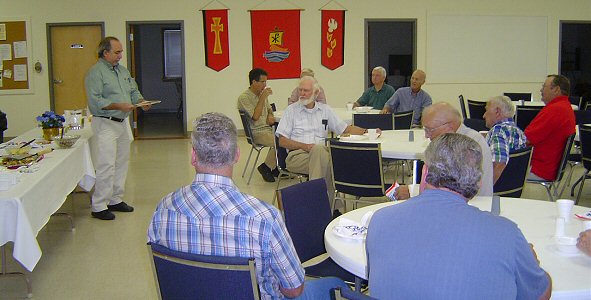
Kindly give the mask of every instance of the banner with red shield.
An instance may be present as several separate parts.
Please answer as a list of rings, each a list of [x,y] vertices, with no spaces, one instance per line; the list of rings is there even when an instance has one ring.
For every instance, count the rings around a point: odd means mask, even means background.
[[[253,64],[253,68],[261,68],[267,71],[269,79],[299,78],[301,70],[300,35],[300,10],[251,10],[251,17],[252,46]]]
[[[219,10],[203,10],[203,17],[204,39],[206,53],[205,60],[206,66],[218,72],[229,66],[229,49],[228,26],[228,9],[221,9]]]
[[[344,39],[345,17],[345,10],[322,10],[321,21],[321,64],[330,70],[334,70],[343,65],[344,63]]]

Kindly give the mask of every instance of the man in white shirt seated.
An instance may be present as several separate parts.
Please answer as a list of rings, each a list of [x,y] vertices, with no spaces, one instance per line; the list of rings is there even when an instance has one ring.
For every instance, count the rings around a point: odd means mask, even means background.
[[[299,89],[301,95],[298,102],[288,106],[279,123],[276,133],[279,138],[279,145],[289,151],[286,161],[286,166],[289,171],[308,174],[310,179],[324,178],[328,188],[329,199],[333,201],[334,192],[331,159],[325,143],[329,131],[339,134],[347,133],[360,135],[366,133],[366,129],[350,125],[339,119],[328,105],[313,101],[319,92],[319,87],[317,82],[313,77],[305,76],[300,79]]]

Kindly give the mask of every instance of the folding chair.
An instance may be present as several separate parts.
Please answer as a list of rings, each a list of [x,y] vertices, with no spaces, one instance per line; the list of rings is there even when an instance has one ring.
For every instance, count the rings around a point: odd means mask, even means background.
[[[324,243],[324,231],[332,219],[332,216],[325,181],[321,178],[289,186],[278,191],[279,207],[284,215],[286,227],[292,240],[298,256],[304,265],[309,265],[311,260],[321,255],[325,255],[326,251]],[[315,264],[304,268],[307,276],[319,277],[336,276],[350,283],[356,282],[356,277],[351,273],[345,270],[334,262],[330,257],[326,256],[326,258]]]
[[[256,275],[255,258],[227,257],[186,253],[172,250],[161,245],[149,243],[150,259],[158,293],[159,299],[261,299]]]
[[[562,194],[562,190],[559,194],[558,192],[558,188],[564,174],[567,163],[567,159],[573,144],[575,134],[572,134],[567,138],[561,159],[559,165],[557,172],[556,179],[554,180],[527,180],[528,183],[532,183],[539,184],[545,187],[550,201],[555,201],[555,197],[558,198]],[[551,192],[553,187],[554,189],[553,196]]]
[[[276,160],[277,170],[279,171],[279,175],[277,178],[277,182],[273,200],[273,205],[275,205],[277,198],[277,194],[279,190],[280,183],[282,179],[292,179],[297,178],[301,184],[304,179],[308,180],[308,174],[293,172],[289,171],[286,166],[286,160],[288,153],[286,148],[279,146],[279,137],[274,133],[274,139],[276,154]]]
[[[468,99],[467,102],[468,106],[469,116],[472,119],[479,119],[484,120],[483,116],[486,110],[486,102],[473,100]]]
[[[462,114],[462,116],[464,120],[468,118],[465,105],[465,101],[463,95],[459,95],[458,97],[460,109]]]
[[[542,109],[544,107],[529,106],[525,106],[517,105],[516,108],[516,125],[521,129],[522,129],[524,132],[526,128],[533,120]]]
[[[393,114],[394,120],[394,129],[399,130],[410,129],[412,125],[413,115],[414,117],[414,111],[409,111],[395,113]]]
[[[378,143],[349,143],[329,140],[329,148],[332,161],[332,173],[334,181],[335,197],[331,211],[333,210],[337,199],[343,200],[344,204],[346,200],[352,200],[338,196],[339,193],[348,194],[356,197],[353,201],[355,209],[358,202],[362,202],[375,203],[375,201],[360,200],[361,197],[385,197],[385,191],[387,188],[384,181],[382,164],[381,145]]]
[[[509,155],[509,161],[503,172],[493,187],[494,194],[499,196],[520,198],[528,175],[529,167],[532,154],[532,147],[527,147],[522,149],[510,152]]]
[[[509,97],[511,100],[512,101],[521,101],[519,100],[527,101],[531,101],[532,99],[532,93],[513,93],[507,92],[502,95]]]
[[[250,150],[248,158],[243,171],[242,176],[244,178],[245,173],[248,167],[253,151],[257,151],[257,154],[250,173],[249,178],[246,185],[249,185],[254,171],[256,167],[261,151],[265,148],[267,148],[267,146],[255,143],[253,137],[252,130],[250,124],[250,120],[251,118],[248,113],[240,109],[239,112],[242,123],[247,141],[251,146],[251,150]]]
[[[578,204],[584,186],[585,180],[591,178],[591,175],[588,174],[591,170],[591,126],[585,125],[579,125],[579,134],[581,146],[581,160],[585,171],[581,177],[576,181],[580,183],[579,191],[575,203]],[[577,185],[574,183],[573,188]]]
[[[364,128],[379,128],[383,130],[393,130],[395,126],[394,127],[393,114],[364,114],[354,113],[353,116],[353,125]]]

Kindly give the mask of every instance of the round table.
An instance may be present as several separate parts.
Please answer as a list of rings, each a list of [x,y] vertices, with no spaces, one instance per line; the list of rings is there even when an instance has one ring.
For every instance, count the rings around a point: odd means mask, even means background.
[[[552,299],[591,299],[591,258],[580,252],[576,255],[567,256],[559,253],[553,241],[557,212],[556,203],[545,201],[502,197],[501,202],[501,215],[511,220],[517,224],[528,241],[533,244],[542,268],[548,272],[552,278],[553,284],[553,290]],[[394,205],[401,202],[387,202],[364,207],[347,213],[333,220],[327,227],[325,231],[325,244],[327,252],[334,261],[348,271],[361,278],[367,279],[366,269],[367,263],[365,248],[365,241],[353,240],[340,237],[333,232],[333,227],[339,224],[341,218],[345,218],[359,222],[364,214],[387,206]],[[566,236],[577,236],[582,229],[582,223],[574,217],[574,213],[584,214],[589,208],[574,205],[572,217],[566,225]],[[477,197],[468,203],[484,211],[490,211],[492,197]]]
[[[347,110],[347,108],[341,107],[331,107],[331,108],[334,112],[338,118],[344,121],[348,124],[352,124],[353,115],[354,113],[369,114],[379,114],[380,110],[370,109],[372,110],[364,111],[360,111],[355,109],[353,110]],[[274,115],[276,122],[279,122],[284,112],[284,110],[279,110],[274,112]]]
[[[380,136],[375,140],[372,141],[368,139],[356,140],[346,140],[346,142],[357,143],[380,143],[381,145],[382,157],[385,158],[415,160],[424,158],[424,152],[431,141],[426,138],[422,129],[411,129],[409,130],[384,130]],[[410,132],[412,132],[413,138],[412,142],[409,140]]]

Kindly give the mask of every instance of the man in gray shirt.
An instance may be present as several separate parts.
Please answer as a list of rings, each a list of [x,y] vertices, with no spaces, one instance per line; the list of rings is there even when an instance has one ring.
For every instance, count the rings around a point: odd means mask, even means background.
[[[417,70],[413,72],[411,79],[411,86],[398,89],[394,94],[385,104],[381,112],[382,114],[389,113],[393,113],[410,111],[414,111],[414,117],[413,115],[412,125],[416,127],[420,126],[422,112],[424,108],[432,104],[432,100],[429,94],[425,91],[421,89],[422,85],[425,83],[426,75],[424,71],[420,70]]]
[[[91,142],[93,163],[96,171],[96,181],[92,201],[91,216],[103,220],[112,220],[116,217],[111,211],[132,212],[133,208],[122,201],[130,153],[130,144],[133,138],[127,117],[135,109],[137,104],[144,101],[135,81],[125,67],[119,65],[119,61],[122,57],[122,45],[116,37],[105,37],[98,46],[98,62],[86,73],[85,84],[89,109],[93,116],[92,125],[93,135]],[[140,106],[145,110],[149,110],[150,104]]]

